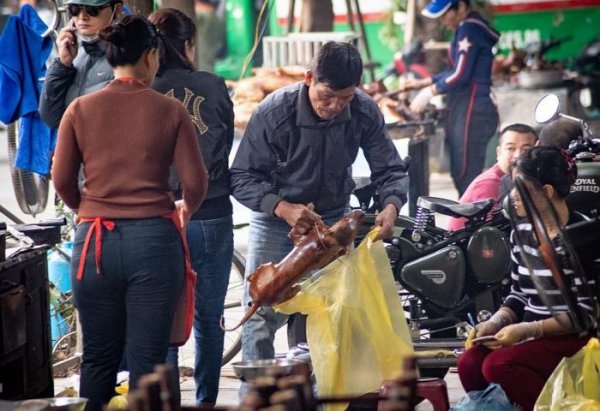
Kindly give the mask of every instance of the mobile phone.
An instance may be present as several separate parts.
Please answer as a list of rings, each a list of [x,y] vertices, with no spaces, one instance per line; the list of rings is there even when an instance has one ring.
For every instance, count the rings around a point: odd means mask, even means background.
[[[488,336],[483,336],[474,338],[472,341],[473,344],[477,344],[489,341],[494,341],[497,339],[492,335],[486,335]]]

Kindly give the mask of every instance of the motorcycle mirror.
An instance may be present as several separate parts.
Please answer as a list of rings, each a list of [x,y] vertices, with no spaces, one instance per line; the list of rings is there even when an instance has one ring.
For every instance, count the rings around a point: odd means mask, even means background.
[[[560,113],[560,101],[557,95],[553,94],[548,94],[541,98],[536,105],[534,112],[534,116],[536,121],[541,124],[549,123],[550,122],[558,117]]]
[[[588,139],[593,138],[593,134],[588,124],[582,119],[565,114],[560,112],[560,101],[557,95],[553,94],[547,94],[540,99],[536,105],[534,112],[534,116],[536,121],[541,124],[549,123],[560,117],[577,123],[582,127],[583,135],[583,139]]]

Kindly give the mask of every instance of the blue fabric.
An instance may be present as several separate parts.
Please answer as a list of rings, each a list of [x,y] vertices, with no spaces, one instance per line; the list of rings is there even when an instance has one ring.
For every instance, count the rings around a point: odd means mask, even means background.
[[[215,404],[217,399],[224,341],[224,333],[220,326],[220,321],[223,314],[225,298],[227,291],[233,255],[233,223],[232,216],[208,220],[192,220],[187,224],[186,233],[193,267],[197,274],[197,281],[195,293],[195,311],[194,324],[195,354],[194,377],[196,385],[196,400],[198,404]],[[177,347],[171,347],[166,362],[177,365]],[[175,388],[179,387],[178,377]]]
[[[455,407],[451,408],[451,411],[478,411],[482,410],[489,411],[519,411],[516,406],[512,405],[506,394],[498,384],[490,384],[485,390],[479,391],[472,391],[468,393],[457,403]]]
[[[468,85],[461,94],[457,92],[449,94],[448,99],[449,110],[446,125],[446,141],[450,156],[450,172],[460,196],[464,194],[470,183],[483,171],[484,167],[487,145],[497,129],[498,121],[497,108],[489,97],[481,98],[475,98],[477,89]]]
[[[458,2],[458,0],[433,0],[426,6],[422,13],[425,17],[432,18],[436,18],[440,17],[454,4]]]
[[[52,47],[52,39],[40,37],[47,27],[37,14],[34,8],[26,3],[21,9],[19,15],[10,17],[0,39],[0,121],[8,124],[22,118],[19,146],[15,163],[17,167],[44,175],[49,174],[50,164],[50,153],[54,148],[56,140],[56,131],[51,129],[42,122],[37,111],[42,85],[40,79],[44,77],[46,71],[45,64]]]
[[[488,23],[476,12],[470,12],[466,19],[462,21],[455,33],[449,52],[449,58],[452,68],[434,76],[433,81],[438,92],[443,94],[456,92],[461,93],[467,85],[477,85],[477,97],[486,97],[490,95],[492,65],[494,57],[492,49],[499,39],[499,33],[490,27]]]

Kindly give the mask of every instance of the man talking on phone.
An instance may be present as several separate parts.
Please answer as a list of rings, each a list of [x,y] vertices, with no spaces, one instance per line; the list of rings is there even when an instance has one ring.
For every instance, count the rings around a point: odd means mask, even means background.
[[[75,98],[101,89],[114,78],[113,71],[106,58],[97,36],[98,32],[121,16],[123,5],[121,0],[70,0],[65,3],[70,20],[66,27],[61,30],[57,39],[58,56],[51,65],[47,73],[42,91],[39,110],[42,120],[51,127],[58,127],[63,114],[67,107]]]

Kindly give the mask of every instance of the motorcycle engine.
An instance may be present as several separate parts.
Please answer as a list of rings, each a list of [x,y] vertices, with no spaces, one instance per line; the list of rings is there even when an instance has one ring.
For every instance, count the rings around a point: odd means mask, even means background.
[[[571,188],[571,192],[567,198],[567,203],[570,209],[581,212],[587,216],[591,216],[593,210],[598,210],[600,207],[600,162],[577,162],[577,178],[574,185]]]
[[[482,227],[475,232],[470,239],[467,248],[468,259],[472,273],[478,282],[484,284],[489,284],[499,282],[510,274],[510,266],[511,258],[508,240],[502,231],[493,227]]]
[[[414,260],[404,265],[400,273],[400,282],[408,289],[419,295],[421,299],[427,299],[440,306],[448,309],[453,307],[462,299],[465,280],[465,257],[463,252],[458,246],[448,246],[442,249]]]

